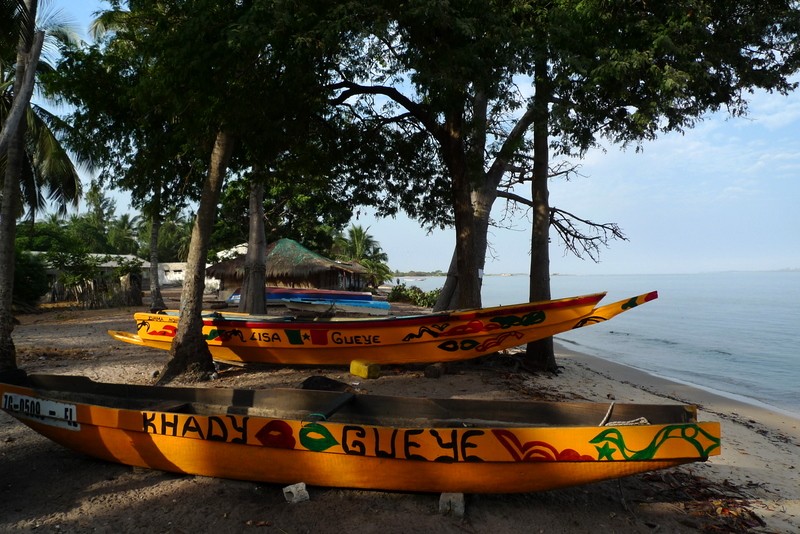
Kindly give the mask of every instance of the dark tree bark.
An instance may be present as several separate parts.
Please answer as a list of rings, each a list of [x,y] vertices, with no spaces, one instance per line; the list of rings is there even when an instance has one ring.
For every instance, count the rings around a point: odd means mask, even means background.
[[[0,371],[16,369],[16,350],[12,336],[14,327],[13,304],[16,222],[20,206],[20,183],[24,154],[25,121],[19,118],[15,129],[11,124],[4,134],[6,139],[5,156],[5,171],[0,208]],[[14,86],[14,105],[20,104],[22,110],[27,109],[32,90],[33,73],[36,69],[36,63],[42,44],[43,34],[39,31],[31,41],[27,41],[24,36],[30,33],[23,30],[18,45]],[[29,0],[25,3],[28,10],[28,20],[35,21],[38,4],[37,0]],[[26,81],[30,81],[28,90],[24,88]],[[27,91],[27,103],[25,98],[23,91]]]
[[[457,261],[456,263],[457,251],[454,249],[450,264],[444,284],[435,304],[432,311],[440,311],[456,309],[458,304],[457,298],[458,282]]]
[[[549,87],[546,61],[536,61],[534,108],[535,112],[534,131],[534,165],[532,187],[533,216],[531,250],[530,289],[529,297],[531,301],[551,300],[549,257],[549,244],[550,214],[548,182],[549,174],[549,142],[548,135],[549,113],[548,107]],[[552,336],[527,344],[525,359],[527,368],[534,371],[557,372]]]
[[[191,243],[180,305],[180,317],[177,331],[170,350],[170,359],[165,366],[157,384],[167,384],[181,375],[189,381],[207,380],[215,370],[212,358],[203,334],[202,308],[205,279],[206,256],[217,205],[225,175],[233,150],[235,142],[233,135],[222,127],[217,135],[211,156],[209,170],[203,188],[196,218],[193,226]]]
[[[166,308],[161,291],[159,276],[159,265],[158,242],[161,225],[161,198],[162,194],[160,181],[154,189],[155,194],[152,202],[151,229],[149,238],[150,248],[149,288],[150,292],[150,310],[155,311],[162,310]]]
[[[24,72],[24,77],[19,87],[15,82],[13,103],[0,132],[0,155],[4,152],[13,138],[30,103],[35,83],[35,76],[40,55],[42,50],[45,33],[41,30],[35,33],[30,51],[23,56],[18,55],[18,60],[22,56],[26,64],[23,64]]]
[[[452,178],[452,186],[454,201],[454,212],[456,236],[455,256],[459,280],[456,300],[458,309],[481,307],[480,285],[475,244],[475,234],[474,215],[471,198],[472,185],[463,145],[463,121],[459,115],[446,121],[444,131],[447,135],[441,139],[444,159]]]
[[[263,208],[264,186],[262,182],[258,181],[260,177],[256,176],[250,186],[249,207],[249,225],[248,248],[245,260],[245,271],[241,291],[241,296],[238,311],[251,314],[262,314],[266,313],[265,294],[266,270],[266,239],[264,225],[264,212]]]
[[[16,351],[12,336],[14,327],[13,306],[13,288],[14,282],[16,219],[19,208],[19,174],[22,164],[25,127],[22,121],[9,141],[6,153],[6,170],[3,190],[2,205],[0,213],[0,371],[16,369]]]
[[[465,182],[471,191],[470,208],[472,212],[472,234],[474,243],[471,249],[474,259],[472,266],[476,271],[477,292],[480,292],[488,247],[488,232],[491,209],[498,195],[497,189],[519,142],[533,121],[534,117],[533,109],[529,109],[515,125],[488,171],[484,173],[482,148],[486,138],[479,136],[479,142],[474,144],[471,152],[464,156],[470,163],[471,176],[478,177],[474,180]],[[459,308],[460,285],[462,277],[456,259],[463,248],[457,241],[444,287],[434,307],[435,311]],[[480,93],[474,100],[473,112],[476,118],[485,116],[487,103]],[[479,297],[477,305],[481,302]]]

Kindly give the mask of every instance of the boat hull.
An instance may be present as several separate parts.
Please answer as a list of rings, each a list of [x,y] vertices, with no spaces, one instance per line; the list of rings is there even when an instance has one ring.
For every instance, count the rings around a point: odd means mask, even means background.
[[[290,311],[308,314],[333,316],[340,312],[345,313],[381,316],[388,316],[390,309],[390,304],[385,301],[372,301],[340,299],[292,298],[282,299],[282,302]]]
[[[302,417],[256,415],[222,406],[216,411],[200,398],[195,402],[157,398],[172,389],[199,391],[191,388],[152,388],[156,393],[149,407],[145,401],[137,407],[103,406],[86,393],[95,382],[84,380],[81,389],[71,396],[62,385],[56,393],[35,387],[0,384],[4,409],[40,434],[70,449],[107,461],[179,473],[284,484],[302,481],[310,485],[402,491],[492,493],[540,491],[622,477],[707,459],[709,455],[719,454],[719,423],[695,421],[692,407],[638,407],[641,413],[667,415],[670,421],[638,426],[584,426],[578,422],[527,427],[523,420],[509,423],[482,421],[443,424],[419,419],[415,425],[388,426],[379,421],[348,420],[348,413],[315,419],[314,403],[328,400],[316,391]],[[491,412],[493,402],[498,402],[497,418],[507,411],[566,410],[551,403],[477,401]],[[128,401],[148,386],[122,386],[120,403]],[[373,405],[370,396],[356,396],[353,411]],[[254,392],[246,390],[230,390],[230,398],[253,399]],[[471,414],[471,402],[446,399],[457,410],[462,402]],[[403,405],[404,399],[382,398],[376,405],[394,402]],[[579,411],[593,410],[592,403],[575,403]],[[270,412],[266,406],[247,409],[251,412]],[[32,413],[38,407],[51,414]],[[441,402],[419,399],[416,404]]]
[[[603,306],[597,306],[604,293],[557,300],[481,309],[402,317],[315,320],[307,321],[284,317],[261,317],[242,314],[214,312],[203,316],[203,333],[213,358],[219,361],[237,363],[267,363],[297,365],[347,365],[355,359],[381,364],[405,364],[456,361],[470,359],[525,344],[570,330],[602,322],[657,297],[656,291]],[[113,330],[108,333],[117,340],[139,345],[168,350],[177,331],[179,317],[177,312],[135,314],[137,335]]]
[[[341,290],[331,290],[311,288],[266,287],[264,296],[267,303],[282,304],[282,299],[296,298],[342,300],[373,301],[373,295],[368,292],[360,292]],[[227,299],[228,305],[238,305],[241,299],[241,289],[237,288]]]

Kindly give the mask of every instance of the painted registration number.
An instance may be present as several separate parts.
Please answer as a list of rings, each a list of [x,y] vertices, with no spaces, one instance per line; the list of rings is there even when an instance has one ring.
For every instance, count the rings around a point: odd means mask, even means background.
[[[32,419],[48,425],[73,430],[80,430],[80,425],[77,421],[77,409],[75,405],[10,393],[4,393],[2,401],[2,409],[16,416]]]

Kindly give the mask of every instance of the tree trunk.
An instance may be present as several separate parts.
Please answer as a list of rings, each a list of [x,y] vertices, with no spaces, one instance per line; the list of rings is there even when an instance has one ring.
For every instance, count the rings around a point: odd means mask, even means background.
[[[475,234],[473,206],[471,201],[472,183],[464,142],[463,119],[458,113],[454,113],[445,120],[444,133],[439,140],[441,144],[443,158],[452,179],[452,187],[456,236],[455,257],[458,280],[456,295],[457,308],[463,309],[481,306],[479,261],[477,261],[474,238]]]
[[[474,258],[473,268],[478,273],[477,282],[478,302],[467,307],[481,307],[480,293],[485,265],[486,254],[488,247],[487,239],[491,207],[497,195],[486,195],[486,191],[479,191],[472,194],[472,242],[471,252]],[[457,245],[453,254],[445,283],[434,307],[433,311],[441,311],[451,309],[464,309],[460,301],[459,266],[457,260],[459,248]]]
[[[529,297],[531,301],[550,300],[549,243],[550,213],[548,183],[549,173],[549,164],[548,127],[549,123],[547,69],[547,63],[543,60],[537,60],[536,67],[534,104],[536,115],[534,123],[534,174],[532,184],[533,217],[532,230],[530,284],[530,292]],[[525,359],[526,366],[531,370],[556,373],[558,369],[556,364],[552,337],[527,344]]]
[[[122,293],[124,296],[124,302],[126,306],[142,306],[142,280],[140,274],[128,273],[121,280]]]
[[[473,229],[472,238],[472,253],[474,257],[474,268],[479,274],[477,278],[477,290],[480,295],[488,245],[488,232],[491,208],[496,198],[496,185],[491,179],[487,178],[484,187],[473,192],[471,196],[472,225]],[[450,265],[445,283],[434,307],[434,311],[439,311],[461,307],[459,301],[459,283],[460,279],[457,262],[458,248],[456,246]],[[479,299],[478,304],[470,307],[480,306],[481,299]]]
[[[530,124],[531,114],[526,112],[510,134],[502,150],[488,172],[484,172],[484,151],[486,140],[486,119],[488,103],[484,92],[476,91],[472,109],[474,137],[469,151],[465,156],[471,180],[466,180],[471,191],[470,202],[472,217],[472,253],[474,257],[474,268],[477,273],[477,284],[479,296],[484,272],[488,247],[488,232],[491,209],[497,197],[497,188],[507,168],[509,158]],[[439,311],[459,307],[458,296],[460,292],[460,279],[457,261],[459,250],[458,242],[453,255],[445,284],[433,310]],[[473,190],[474,184],[482,184],[479,188]]]
[[[205,271],[207,250],[222,185],[233,150],[235,141],[231,133],[222,127],[217,135],[210,159],[210,164],[192,231],[191,244],[186,269],[180,304],[180,317],[177,331],[169,352],[170,359],[165,366],[157,384],[167,384],[179,376],[184,376],[190,381],[207,380],[215,370],[212,358],[203,334],[202,308],[205,283]]]
[[[464,169],[453,175],[453,185],[455,201],[456,259],[458,277],[457,306],[460,309],[481,307],[480,282],[480,275],[475,250],[475,234],[473,208],[471,202],[471,188],[469,179]]]
[[[15,82],[13,103],[0,132],[0,155],[6,150],[14,135],[30,103],[35,83],[35,76],[39,59],[43,45],[45,32],[39,31],[35,33],[30,51],[24,57],[27,63],[24,67],[25,71],[24,77],[19,88]],[[20,57],[18,54],[18,62]]]
[[[13,309],[16,221],[19,211],[20,180],[24,155],[24,140],[26,128],[26,122],[20,119],[15,129],[8,128],[6,135],[5,171],[2,202],[0,206],[0,371],[16,369],[16,351],[12,336],[14,325]],[[36,67],[30,60],[31,50],[24,36],[30,33],[22,30],[18,48],[14,86],[15,104],[22,96],[22,92],[28,70]],[[27,0],[26,5],[31,23],[35,21],[38,4],[37,0]],[[42,36],[37,36],[36,41]]]
[[[21,122],[7,145],[5,177],[3,187],[2,205],[0,213],[0,371],[16,369],[16,351],[12,336],[14,327],[13,302],[16,220],[19,209],[19,185],[23,154],[24,123]]]
[[[476,259],[476,267],[480,274],[479,282],[482,287],[482,282],[485,270],[486,258],[488,247],[488,232],[491,208],[496,198],[496,184],[492,184],[488,187],[483,187],[474,191],[471,196],[473,209],[474,245],[474,252]]]
[[[263,207],[264,185],[261,181],[261,176],[256,175],[250,185],[249,210],[249,225],[248,248],[245,260],[245,271],[238,311],[251,314],[262,314],[266,313],[265,294],[266,270],[266,239],[264,225],[264,212]]]
[[[433,311],[440,311],[456,309],[458,305],[458,289],[457,256],[457,250],[454,250],[445,282],[434,306]]]
[[[152,211],[151,220],[151,230],[149,238],[150,250],[149,284],[150,296],[150,307],[151,311],[158,311],[166,308],[161,291],[159,275],[159,265],[158,242],[161,224],[161,197],[162,193],[159,179],[157,186],[154,189],[155,194],[151,206]]]

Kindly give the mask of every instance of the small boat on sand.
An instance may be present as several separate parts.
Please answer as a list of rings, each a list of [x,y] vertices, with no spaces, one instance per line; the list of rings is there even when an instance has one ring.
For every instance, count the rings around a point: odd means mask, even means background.
[[[288,298],[282,300],[282,303],[291,311],[299,315],[301,314],[328,317],[343,313],[363,315],[384,316],[388,315],[390,310],[390,304],[386,301],[334,299],[310,298]]]
[[[343,318],[339,317],[312,320],[285,316],[261,316],[215,311],[203,315],[203,332],[213,358],[221,362],[238,363],[270,363],[294,365],[349,365],[354,359],[379,364],[400,364],[442,362],[471,359],[545,338],[559,333],[605,321],[621,313],[657,298],[656,291],[603,306],[597,306],[604,293],[562,299],[495,307],[396,317]],[[168,350],[177,331],[179,314],[175,309],[157,313],[135,313],[134,318],[137,328],[136,334],[112,330],[108,333],[115,339],[129,343]]]
[[[337,301],[342,300],[351,301],[355,300],[360,301],[373,301],[373,295],[369,292],[361,292],[341,290],[336,290],[312,288],[301,288],[275,287],[269,286],[265,288],[265,301],[269,304],[283,304],[283,299],[321,299]],[[237,288],[226,300],[227,304],[232,305],[238,305],[241,299],[241,288]]]
[[[85,377],[58,375],[28,375],[21,371],[0,373],[0,407],[36,432],[78,453],[116,463],[179,473],[282,484],[304,482],[309,485],[398,491],[492,493],[530,492],[588,483],[700,461],[720,453],[720,424],[715,422],[698,422],[695,406],[573,402],[543,402],[391,397],[298,389],[253,390],[214,388],[175,388],[95,382]]]

